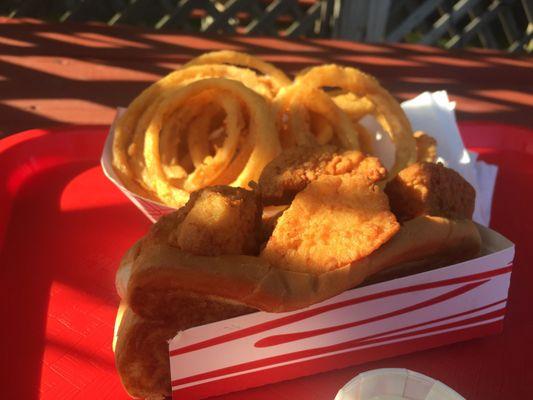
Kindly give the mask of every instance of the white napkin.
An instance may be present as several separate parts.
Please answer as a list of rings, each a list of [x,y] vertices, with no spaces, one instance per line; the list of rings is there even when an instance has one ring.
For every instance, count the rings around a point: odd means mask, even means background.
[[[446,91],[439,91],[434,93],[425,92],[411,100],[405,101],[401,105],[412,125],[413,130],[421,130],[426,132],[437,140],[437,145],[439,160],[447,166],[456,170],[476,189],[476,202],[473,220],[485,226],[489,226],[492,201],[498,167],[477,160],[478,154],[466,150],[459,132],[455,115],[455,102],[450,102]]]

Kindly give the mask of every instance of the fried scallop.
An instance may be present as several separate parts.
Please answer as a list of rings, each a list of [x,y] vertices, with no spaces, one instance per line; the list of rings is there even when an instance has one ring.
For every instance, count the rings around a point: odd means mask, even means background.
[[[360,176],[370,184],[384,179],[387,172],[376,157],[367,157],[361,152],[354,150],[343,150],[331,145],[326,146],[305,146],[295,147],[285,150],[265,167],[259,179],[259,183],[263,204],[270,205],[289,204],[296,194],[302,190],[310,183],[325,175],[340,175],[347,174]]]
[[[261,255],[272,264],[288,270],[318,274],[336,269],[361,259],[370,254],[386,242],[399,230],[400,226],[395,217],[390,211],[387,197],[378,186],[362,176],[345,174],[337,176],[324,175],[309,183],[305,189],[297,194],[290,206],[278,220],[275,228]]]
[[[474,188],[457,172],[438,163],[418,162],[404,169],[391,181],[387,184],[385,191],[389,198],[391,205],[391,209],[400,221],[406,221],[422,215],[438,216],[453,219],[471,219],[474,211],[476,193]]]

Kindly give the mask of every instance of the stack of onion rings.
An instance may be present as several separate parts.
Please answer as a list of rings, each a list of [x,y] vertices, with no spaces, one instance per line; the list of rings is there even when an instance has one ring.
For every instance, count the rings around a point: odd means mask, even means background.
[[[113,166],[126,188],[140,195],[173,207],[181,207],[188,199],[189,193],[206,186],[224,184],[245,187],[253,180],[257,180],[264,166],[284,148],[302,145],[308,146],[333,144],[340,148],[359,150],[372,155],[373,136],[361,122],[361,118],[371,115],[388,134],[396,146],[395,162],[389,172],[390,179],[408,165],[416,161],[417,149],[410,124],[398,103],[374,78],[354,68],[326,65],[305,69],[292,82],[283,72],[272,65],[250,55],[231,51],[218,51],[201,55],[147,88],[130,105],[115,127],[113,145]]]
[[[232,52],[223,51],[203,55],[155,83],[140,94],[131,104],[115,126],[113,146],[113,166],[126,188],[138,194],[174,207],[180,207],[188,200],[189,192],[214,184],[228,184],[245,187],[251,180],[257,180],[262,169],[281,150],[270,103],[282,86],[291,82],[284,74],[273,66],[250,56]]]

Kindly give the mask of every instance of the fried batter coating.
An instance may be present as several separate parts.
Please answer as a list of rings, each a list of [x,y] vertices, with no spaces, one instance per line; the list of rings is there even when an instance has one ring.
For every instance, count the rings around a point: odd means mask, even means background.
[[[334,146],[326,146],[312,147],[300,146],[291,148],[284,151],[265,167],[259,179],[259,185],[264,205],[270,205],[289,204],[296,194],[302,190],[310,183],[325,175],[339,175],[346,174],[363,176],[368,183],[373,183],[385,178],[386,171],[377,158],[367,157],[361,152],[353,150],[340,150]]]
[[[421,215],[427,215],[444,217],[452,219],[471,219],[474,210],[476,194],[474,188],[457,172],[440,164],[424,162],[418,162],[404,169],[392,180],[386,185],[385,192],[389,197],[392,212],[396,215],[399,221],[405,221]]]
[[[391,238],[399,229],[399,225],[394,215],[390,211],[387,197],[378,186],[371,182],[364,176],[344,174],[339,176],[323,175],[310,182],[304,190],[297,194],[290,206],[278,220],[274,231],[261,255],[276,267],[295,271],[321,273],[341,267],[367,256]]]
[[[417,162],[436,162],[437,158],[437,142],[434,138],[422,131],[416,131],[413,135],[415,139],[416,143],[417,153]]]
[[[262,208],[259,197],[256,192],[234,187],[224,186],[212,186],[192,193],[188,203],[177,211],[161,218],[154,226],[149,236],[156,238],[167,237],[169,244],[189,253],[197,255],[214,256],[234,254],[255,255],[259,253],[259,234],[261,223]]]

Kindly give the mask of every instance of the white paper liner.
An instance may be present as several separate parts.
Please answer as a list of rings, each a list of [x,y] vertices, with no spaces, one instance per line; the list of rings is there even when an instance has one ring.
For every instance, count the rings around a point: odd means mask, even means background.
[[[403,102],[401,105],[412,125],[413,131],[420,130],[424,131],[436,139],[439,159],[447,166],[459,172],[476,190],[476,200],[473,220],[485,226],[489,225],[491,208],[494,188],[497,174],[497,166],[488,164],[477,160],[477,154],[466,150],[459,132],[455,114],[455,102],[450,102],[446,91],[439,91],[431,93],[426,91],[413,99]]]
[[[402,107],[411,123],[414,131],[423,130],[435,138],[438,143],[437,147],[439,160],[449,167],[459,172],[476,190],[476,202],[473,220],[485,226],[489,226],[492,200],[497,172],[497,166],[478,161],[476,153],[468,152],[464,146],[460,135],[455,116],[455,103],[449,101],[446,90],[431,93],[425,92],[414,98],[402,103]],[[159,217],[175,209],[133,193],[123,186],[112,167],[112,146],[115,121],[125,110],[119,108],[105,143],[101,160],[101,164],[105,175],[153,222],[157,221]],[[386,168],[390,168],[394,161],[394,146],[390,139],[372,116],[366,116],[360,122],[372,132],[375,132],[374,149]]]
[[[160,203],[144,197],[128,190],[122,183],[112,167],[112,146],[114,135],[114,130],[115,124],[119,117],[125,112],[125,108],[117,108],[117,112],[110,128],[110,132],[105,142],[101,159],[101,165],[105,176],[119,188],[125,195],[150,221],[154,223],[162,216],[175,210],[174,208],[166,206]]]
[[[336,395],[335,400],[400,400],[404,399],[413,400],[464,400],[464,398],[447,386],[440,382],[422,374],[405,369],[394,369],[378,369],[365,372],[358,375],[347,383]]]

